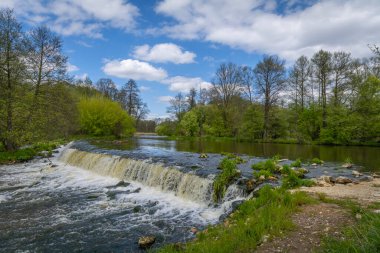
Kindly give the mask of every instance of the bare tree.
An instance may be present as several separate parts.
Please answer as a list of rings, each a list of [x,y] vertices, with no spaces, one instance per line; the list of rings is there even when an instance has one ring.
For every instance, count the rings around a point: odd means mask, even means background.
[[[40,88],[42,84],[49,84],[52,82],[59,81],[63,79],[66,72],[67,57],[62,54],[62,43],[60,38],[54,34],[50,29],[45,26],[41,26],[32,30],[29,34],[27,42],[28,48],[28,54],[26,59],[31,81],[35,87],[35,101],[40,93]]]
[[[337,106],[342,103],[342,97],[345,91],[348,87],[347,88],[349,80],[350,82],[350,77],[352,70],[352,60],[351,55],[350,53],[342,52],[334,52],[332,56],[332,70],[334,86],[333,89],[333,102],[335,106]]]
[[[96,86],[97,90],[98,90],[104,95],[109,98],[113,100],[116,100],[116,98],[118,91],[115,84],[111,79],[107,78],[102,78],[97,81]]]
[[[185,97],[181,94],[183,93],[178,93],[174,98],[169,101],[170,102],[170,106],[167,108],[167,112],[173,114],[178,121],[182,121],[181,120],[184,114],[187,110],[188,108],[188,104]]]
[[[312,69],[311,68],[310,62],[306,56],[301,56],[301,57],[297,59],[295,63],[291,69],[289,75],[289,80],[294,92],[293,94],[296,107],[296,109],[299,105],[302,111],[303,110],[305,106],[306,102],[306,98],[308,97],[308,84],[310,77]]]
[[[313,55],[312,61],[314,68],[314,75],[316,79],[319,86],[319,92],[318,101],[320,106],[322,107],[323,127],[326,127],[327,123],[327,88],[331,81],[331,75],[332,65],[331,60],[332,56],[330,52],[321,50]]]
[[[124,84],[120,91],[118,95],[118,99],[121,103],[123,107],[128,113],[130,115],[135,116],[135,111],[136,111],[139,100],[139,90],[136,82],[132,79],[131,79],[126,83]]]
[[[253,69],[247,66],[245,66],[241,68],[242,89],[244,93],[251,103],[253,103],[254,95],[254,74]]]
[[[269,138],[268,134],[270,113],[272,107],[278,100],[280,92],[284,90],[286,81],[285,76],[285,60],[280,59],[278,56],[264,56],[263,60],[258,63],[254,69],[255,80],[258,88],[259,95],[263,98],[264,108],[264,138]]]

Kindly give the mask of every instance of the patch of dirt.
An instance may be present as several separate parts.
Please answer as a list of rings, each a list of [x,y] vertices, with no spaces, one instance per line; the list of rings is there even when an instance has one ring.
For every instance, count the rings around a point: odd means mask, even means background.
[[[320,246],[322,238],[325,236],[332,236],[338,238],[342,236],[341,232],[343,227],[353,225],[355,221],[348,211],[335,204],[320,203],[318,204],[302,206],[300,212],[295,213],[292,217],[292,220],[296,226],[294,230],[288,233],[283,237],[276,237],[271,240],[268,240],[259,246],[255,252],[263,253],[282,252],[303,253],[312,252]]]
[[[313,187],[302,187],[298,190],[310,193],[321,193],[326,194],[327,197],[338,199],[347,198],[355,200],[364,205],[371,203],[380,201],[380,178],[376,178],[372,181],[366,182],[361,182],[358,184],[347,184],[345,185],[341,184],[337,184],[329,186]]]

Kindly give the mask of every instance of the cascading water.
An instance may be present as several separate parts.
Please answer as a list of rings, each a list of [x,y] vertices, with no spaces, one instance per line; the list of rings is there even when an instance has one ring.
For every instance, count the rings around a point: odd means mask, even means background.
[[[194,236],[190,231],[193,226],[202,229],[208,225],[217,223],[220,216],[226,213],[234,200],[242,196],[240,188],[235,185],[229,186],[224,200],[216,206],[212,201],[212,192],[213,174],[205,175],[197,175],[173,166],[167,166],[163,163],[134,159],[113,155],[82,151],[72,148],[64,148],[50,160],[56,166],[52,166],[49,160],[41,159],[22,164],[0,166],[0,252],[13,252],[17,251],[46,252],[78,251],[85,252],[139,252],[137,241],[140,236],[153,235],[157,237],[155,248],[167,243],[190,240]],[[120,179],[126,183],[119,184]]]
[[[121,180],[139,182],[144,185],[157,188],[162,191],[167,192],[172,192],[178,197],[206,204],[212,204],[212,188],[213,180],[208,177],[202,177],[193,174],[182,172],[175,168],[166,167],[160,163],[152,163],[142,160],[137,160],[104,154],[92,153],[69,148],[63,152],[60,158],[62,162],[94,172],[104,176],[109,176],[117,178]],[[227,201],[244,196],[244,191],[232,184],[227,190],[225,201]]]

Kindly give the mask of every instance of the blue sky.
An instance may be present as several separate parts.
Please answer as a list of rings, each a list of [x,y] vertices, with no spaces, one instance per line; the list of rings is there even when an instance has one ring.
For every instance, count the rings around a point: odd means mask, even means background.
[[[0,0],[0,8],[8,7],[13,9],[25,28],[45,24],[62,37],[64,48],[64,53],[69,56],[69,73],[78,78],[89,76],[94,82],[103,77],[111,78],[119,87],[130,78],[135,79],[140,87],[143,100],[147,103],[150,110],[150,118],[166,116],[167,100],[179,92],[187,92],[190,88],[209,87],[213,74],[220,63],[229,61],[242,65],[254,66],[261,58],[263,54],[276,54],[287,60],[288,66],[301,55],[310,56],[319,49],[349,51],[356,57],[365,57],[370,55],[368,44],[379,44],[380,36],[380,1],[376,0],[305,0],[233,0],[163,0],[157,1],[149,0]]]

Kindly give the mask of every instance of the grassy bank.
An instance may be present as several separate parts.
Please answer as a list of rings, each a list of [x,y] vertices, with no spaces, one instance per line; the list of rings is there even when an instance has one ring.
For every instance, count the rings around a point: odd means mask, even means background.
[[[18,162],[24,162],[32,159],[36,156],[48,157],[51,156],[53,150],[57,148],[60,145],[64,144],[67,141],[61,140],[57,140],[55,141],[39,142],[34,144],[25,146],[15,151],[7,151],[1,150],[0,153],[0,164],[10,164]]]
[[[301,192],[291,193],[282,188],[272,189],[267,186],[260,190],[258,198],[245,201],[224,223],[216,226],[212,226],[205,230],[197,234],[196,240],[180,245],[168,245],[157,252],[178,252],[179,249],[182,252],[216,252],[220,253],[241,252],[250,252],[256,248],[263,240],[269,236],[280,236],[293,227],[290,217],[298,208],[301,205],[315,201],[306,194]]]

